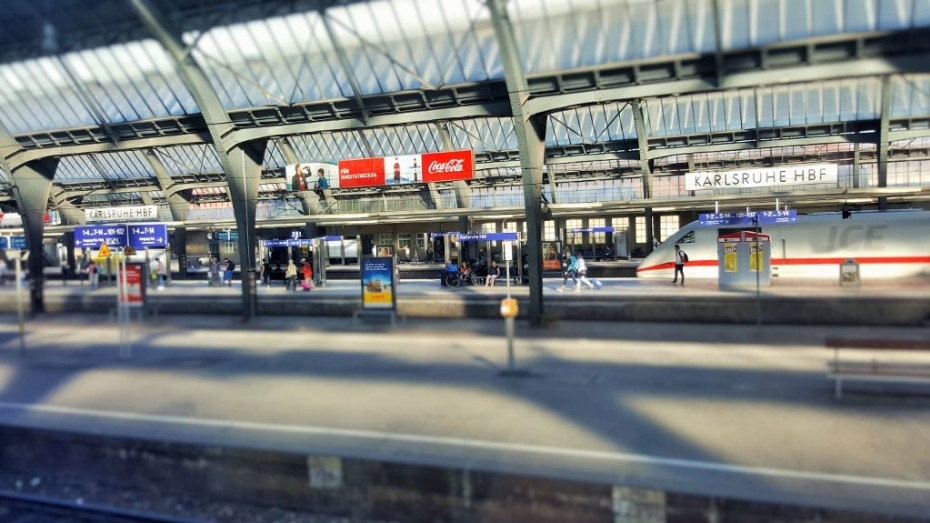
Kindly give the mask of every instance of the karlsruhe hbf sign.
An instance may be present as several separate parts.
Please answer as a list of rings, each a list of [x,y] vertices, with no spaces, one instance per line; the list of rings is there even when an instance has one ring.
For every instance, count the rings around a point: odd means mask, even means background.
[[[701,190],[737,189],[761,187],[834,184],[838,181],[838,170],[836,164],[817,164],[813,165],[801,165],[713,172],[686,172],[686,190],[692,191]]]

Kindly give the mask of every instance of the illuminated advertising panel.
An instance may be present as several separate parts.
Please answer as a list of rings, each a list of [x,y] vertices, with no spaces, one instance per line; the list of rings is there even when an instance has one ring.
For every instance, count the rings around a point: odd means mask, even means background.
[[[303,163],[299,164],[285,166],[285,170],[286,190],[291,191],[320,190],[340,187],[338,169],[336,165],[325,163]]]
[[[466,150],[431,153],[416,155],[401,155],[378,158],[368,158],[339,161],[338,169],[339,187],[365,187],[419,183],[426,183],[472,179],[474,172],[474,153]]]

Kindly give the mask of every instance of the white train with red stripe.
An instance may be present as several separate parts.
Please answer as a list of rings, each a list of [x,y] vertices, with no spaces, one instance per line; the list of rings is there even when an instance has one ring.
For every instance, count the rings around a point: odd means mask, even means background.
[[[897,278],[922,275],[930,277],[930,211],[877,211],[853,213],[849,219],[843,219],[840,213],[798,215],[796,223],[764,225],[761,232],[772,236],[772,274],[787,278],[838,278],[840,263],[851,258],[859,262],[861,279]],[[718,278],[717,243],[718,235],[741,230],[754,230],[746,227],[702,226],[697,222],[692,222],[671,236],[642,261],[637,270],[637,276],[646,279],[673,279],[674,245],[678,244],[688,254],[689,260],[685,267],[686,277]]]

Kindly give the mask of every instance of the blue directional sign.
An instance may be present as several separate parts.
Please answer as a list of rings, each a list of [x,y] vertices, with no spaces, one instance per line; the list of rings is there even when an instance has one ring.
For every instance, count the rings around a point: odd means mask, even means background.
[[[512,241],[517,240],[517,233],[513,232],[514,233],[473,233],[461,234],[457,237],[460,242],[469,241]]]
[[[263,240],[264,245],[266,248],[279,247],[295,247],[304,246],[308,247],[312,246],[312,240],[308,239],[288,239],[286,240]]]
[[[26,250],[26,240],[25,236],[14,236],[12,237],[0,237],[0,250],[5,250],[9,249],[16,250]]]
[[[326,236],[321,238],[325,241],[342,241],[343,237],[341,236]]]
[[[101,225],[97,226],[92,226],[76,227],[74,233],[74,246],[80,248],[85,248],[98,249],[103,241],[110,247],[125,247],[127,244],[127,227],[124,225]]]
[[[162,248],[168,246],[168,232],[166,224],[147,224],[143,225],[132,225],[128,226],[128,245],[138,250],[157,247]]]
[[[742,212],[699,214],[699,223],[703,226],[752,226],[756,225],[754,220],[758,217],[758,226],[786,223],[797,223],[797,213],[793,210],[780,210],[778,211]]]

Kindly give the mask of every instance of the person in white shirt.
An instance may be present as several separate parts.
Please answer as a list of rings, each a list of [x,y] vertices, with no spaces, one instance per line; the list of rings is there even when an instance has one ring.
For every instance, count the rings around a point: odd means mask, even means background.
[[[683,269],[685,261],[685,254],[681,250],[679,245],[675,245],[674,250],[675,248],[674,261],[675,264],[673,284],[677,283],[679,272],[681,275],[681,285],[685,285],[684,284],[685,279]]]

